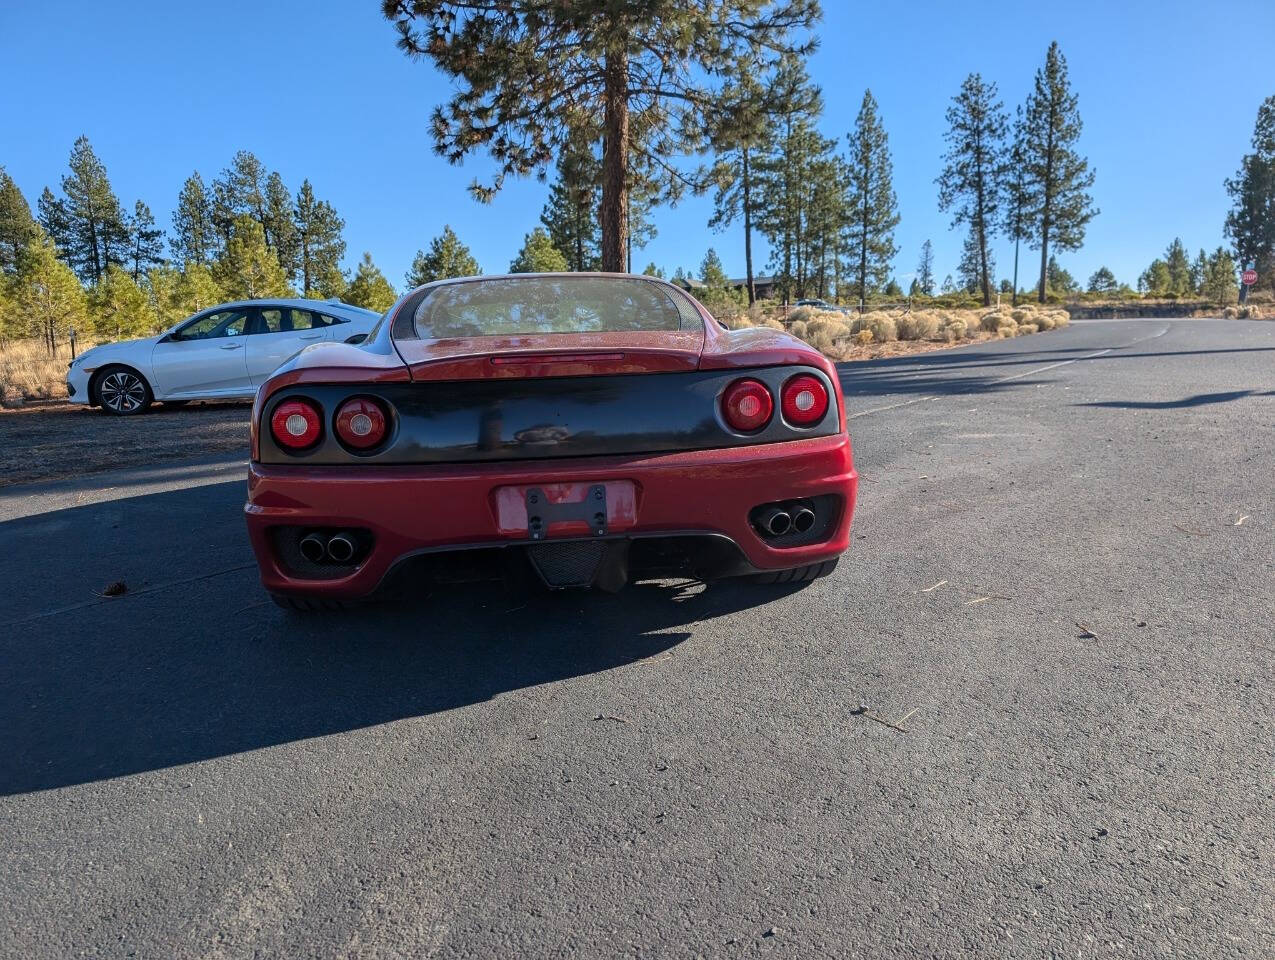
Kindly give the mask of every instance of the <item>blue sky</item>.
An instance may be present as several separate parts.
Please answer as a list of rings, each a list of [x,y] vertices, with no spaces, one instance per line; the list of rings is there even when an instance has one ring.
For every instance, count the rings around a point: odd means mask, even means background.
[[[488,271],[504,270],[537,220],[548,188],[533,179],[510,183],[490,206],[472,200],[465,187],[492,170],[485,156],[453,168],[431,151],[427,122],[430,109],[449,95],[450,85],[428,65],[400,55],[375,0],[185,4],[143,1],[117,5],[67,0],[53,13],[47,5],[6,3],[0,11],[0,58],[7,81],[0,85],[0,160],[33,204],[45,184],[57,189],[74,138],[90,137],[127,209],[141,197],[166,229],[181,182],[195,169],[211,180],[240,148],[253,150],[295,190],[304,177],[345,216],[349,264],[367,249],[397,287],[416,250],[450,222]],[[1025,4],[1009,2],[880,4],[824,0],[825,17],[810,72],[825,94],[824,133],[842,138],[851,129],[865,86],[874,90],[890,138],[901,217],[895,273],[906,283],[926,237],[934,241],[938,276],[955,271],[962,239],[935,206],[946,102],[971,70],[997,82],[1008,108],[1024,100],[1051,39],[1062,45],[1085,123],[1082,148],[1098,172],[1094,198],[1101,209],[1080,252],[1062,255],[1061,263],[1082,280],[1103,263],[1128,283],[1177,235],[1193,251],[1219,246],[1228,203],[1223,185],[1248,147],[1258,104],[1275,89],[1267,41],[1275,32],[1275,4],[1139,2]],[[697,267],[708,245],[715,246],[731,274],[743,273],[743,231],[710,232],[711,199],[703,196],[657,212],[658,238],[634,256],[636,270],[652,259],[666,269]],[[1013,247],[997,241],[998,275],[1009,274]],[[762,268],[768,251],[763,240],[754,251]]]

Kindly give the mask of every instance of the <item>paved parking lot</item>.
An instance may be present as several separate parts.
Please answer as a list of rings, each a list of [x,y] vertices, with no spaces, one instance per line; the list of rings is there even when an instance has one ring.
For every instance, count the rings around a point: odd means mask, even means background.
[[[1275,956],[1272,745],[1275,741],[1275,323],[1160,320],[1080,324],[1056,333],[842,368],[862,484],[852,548],[835,575],[799,590],[732,584],[642,584],[617,595],[429,591],[353,617],[294,618],[268,603],[257,582],[240,515],[244,485],[234,452],[199,464],[131,466],[84,481],[0,490],[0,837],[0,955],[28,957],[477,956],[1163,956]],[[99,593],[121,579],[131,592],[114,600]]]

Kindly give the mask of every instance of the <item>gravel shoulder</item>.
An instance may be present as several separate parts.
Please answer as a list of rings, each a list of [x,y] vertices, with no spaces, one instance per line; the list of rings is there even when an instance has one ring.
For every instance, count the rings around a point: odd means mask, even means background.
[[[204,459],[220,454],[247,454],[251,403],[194,403],[180,407],[157,406],[138,417],[110,417],[82,406],[65,403],[32,404],[19,409],[0,411],[0,487],[182,460]]]

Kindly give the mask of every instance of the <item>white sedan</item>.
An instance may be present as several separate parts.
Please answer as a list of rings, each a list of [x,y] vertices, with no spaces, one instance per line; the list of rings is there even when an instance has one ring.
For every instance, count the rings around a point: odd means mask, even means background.
[[[172,404],[195,400],[249,398],[277,367],[310,344],[326,341],[360,342],[379,321],[381,314],[339,302],[298,299],[271,299],[222,304],[196,314],[159,336],[98,346],[84,352],[70,364],[66,380],[70,402],[100,406],[103,412],[119,415],[139,414],[156,401]]]

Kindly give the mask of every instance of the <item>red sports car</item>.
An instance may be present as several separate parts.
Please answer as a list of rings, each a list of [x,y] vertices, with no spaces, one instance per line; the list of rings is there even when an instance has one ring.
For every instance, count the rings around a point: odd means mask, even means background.
[[[450,581],[535,571],[547,586],[618,588],[630,579],[681,575],[706,579],[745,575],[768,582],[809,581],[830,572],[847,546],[857,485],[838,377],[829,360],[796,338],[774,329],[727,330],[680,288],[651,277],[595,274],[530,274],[448,280],[416,289],[394,304],[362,345],[326,343],[303,350],[262,384],[255,401],[246,517],[264,586],[283,606],[313,610],[373,595],[392,573]]]

